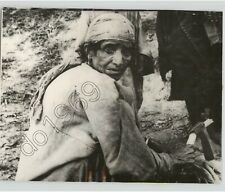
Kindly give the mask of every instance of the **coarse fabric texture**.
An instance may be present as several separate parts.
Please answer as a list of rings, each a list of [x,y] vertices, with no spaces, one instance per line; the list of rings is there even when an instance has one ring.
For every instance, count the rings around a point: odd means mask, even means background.
[[[185,100],[189,114],[189,119],[193,125],[200,121],[204,121],[204,118],[202,114],[206,113],[206,110],[210,110],[210,114],[208,118],[213,118],[214,124],[209,128],[210,136],[216,143],[221,144],[222,110],[222,13],[218,12],[214,12],[212,18],[209,17],[209,12],[191,11],[159,11],[157,19],[157,34],[159,45],[159,58],[160,72],[163,80],[166,81],[165,76],[168,71],[172,69],[171,88],[170,100]]]
[[[204,15],[202,12],[178,11],[159,11],[157,21],[157,35],[159,43],[159,53],[160,73],[165,81],[165,75],[169,70],[173,69],[172,75],[171,100],[185,99],[190,95],[196,94],[200,97],[204,98],[205,105],[209,100],[209,96],[211,96],[214,86],[222,80],[221,71],[220,72],[222,66],[220,58],[222,57],[220,49],[217,49],[217,54],[214,53],[211,44],[214,38],[218,39],[217,43],[221,43],[220,33],[213,33],[212,27],[213,22],[210,29],[209,23],[207,21],[207,28],[205,28]]]
[[[135,61],[131,68],[128,69],[121,78],[120,81],[124,86],[132,88],[136,95],[135,98],[136,102],[135,106],[136,110],[140,109],[143,99],[143,78],[141,74],[145,75],[154,72],[152,62],[151,52],[145,41],[145,36],[141,27],[140,17],[139,12],[135,11],[120,11],[118,12],[126,17],[132,22],[134,26],[135,32],[136,50],[139,50],[136,55],[133,55]],[[61,64],[55,67],[46,73],[41,79],[39,83],[38,89],[35,94],[31,102],[30,109],[31,107],[31,114],[30,112],[31,117],[35,116],[36,120],[39,121],[43,110],[42,102],[45,91],[50,83],[61,74],[66,71],[81,64],[80,58],[76,58],[72,57],[74,59],[69,62]],[[88,28],[88,27],[93,20],[100,15],[109,14],[115,11],[83,11],[80,20],[81,28],[82,28],[81,32],[78,36],[76,42],[76,50],[73,51],[78,51],[79,48],[84,42]],[[141,53],[141,56],[137,55]],[[142,66],[147,66],[147,68]]]
[[[108,76],[96,71],[86,64],[82,64],[65,72],[56,78],[48,87],[43,98],[43,112],[39,122],[32,118],[30,128],[26,135],[26,142],[31,142],[34,148],[33,153],[21,154],[16,180],[18,181],[39,180],[37,179],[52,181],[56,180],[65,181],[81,181],[82,179],[76,175],[83,175],[78,170],[85,170],[84,167],[86,161],[101,148],[105,162],[111,176],[118,181],[152,181],[162,174],[168,173],[173,165],[173,161],[168,154],[161,153],[159,154],[148,148],[137,126],[135,117],[135,113],[132,107],[133,98],[132,91],[129,91]],[[97,94],[89,95],[82,89],[88,81]],[[35,136],[38,131],[47,137],[46,143],[41,140],[42,145],[36,145],[38,140]],[[23,152],[28,151],[23,148]],[[60,173],[56,175],[55,171]],[[77,176],[71,176],[72,173]]]
[[[85,39],[85,43],[95,43],[104,40],[116,40],[125,42],[129,44],[131,44],[135,42],[135,32],[133,24],[126,18],[120,14],[112,13],[107,13],[109,14],[104,14],[100,15],[93,20],[88,28],[87,33]]]

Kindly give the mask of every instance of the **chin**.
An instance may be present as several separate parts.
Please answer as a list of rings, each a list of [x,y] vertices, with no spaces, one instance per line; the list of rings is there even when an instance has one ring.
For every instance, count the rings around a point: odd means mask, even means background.
[[[121,76],[119,77],[114,77],[113,79],[117,81],[118,80],[122,77]]]
[[[122,74],[121,72],[115,72],[109,71],[105,71],[105,75],[106,74],[115,80],[119,80],[121,78]]]
[[[118,80],[121,78],[121,74],[106,74],[109,76],[113,79],[117,81]]]

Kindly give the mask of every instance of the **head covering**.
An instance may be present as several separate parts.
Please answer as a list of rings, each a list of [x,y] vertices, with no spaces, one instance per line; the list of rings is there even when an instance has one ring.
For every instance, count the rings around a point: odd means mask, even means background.
[[[87,34],[85,40],[85,44],[91,43],[96,43],[102,40],[116,40],[123,41],[129,43],[134,43],[135,41],[135,32],[133,24],[126,18],[120,14],[113,13],[109,13],[107,14],[103,14],[94,19],[91,23],[88,29]]]
[[[110,13],[106,14],[103,14],[95,18],[91,23],[88,29],[87,34],[85,39],[85,43],[96,42],[103,40],[118,40],[123,41],[129,43],[134,43],[135,38],[134,31],[134,27],[130,21],[122,15],[114,13]],[[61,74],[66,71],[81,64],[81,63],[76,62],[71,64],[70,63],[64,64],[64,63],[55,67],[43,76],[39,83],[39,87],[33,98],[31,102],[30,109],[31,107],[30,113],[31,117],[37,119],[35,120],[40,122],[43,110],[43,105],[42,103],[44,94],[49,84]]]

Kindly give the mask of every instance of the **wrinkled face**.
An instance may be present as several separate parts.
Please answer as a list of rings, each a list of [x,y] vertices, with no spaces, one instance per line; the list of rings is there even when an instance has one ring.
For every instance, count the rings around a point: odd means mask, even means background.
[[[89,52],[89,56],[91,59],[91,66],[98,71],[106,74],[113,78],[113,79],[118,80],[131,62],[132,56],[132,49],[131,45],[127,45],[127,43],[121,41],[113,40],[106,40],[101,42],[99,47],[100,48],[95,51],[91,51]]]

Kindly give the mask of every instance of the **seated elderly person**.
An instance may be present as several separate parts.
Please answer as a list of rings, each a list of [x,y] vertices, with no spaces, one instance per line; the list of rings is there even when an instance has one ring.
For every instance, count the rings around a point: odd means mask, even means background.
[[[155,181],[165,175],[170,175],[174,164],[177,160],[164,153],[157,153],[146,145],[144,140],[137,126],[137,122],[133,104],[133,98],[132,91],[117,82],[128,66],[132,64],[132,59],[134,43],[134,32],[133,25],[124,16],[117,14],[104,14],[96,18],[89,27],[85,41],[85,48],[87,55],[87,62],[67,70],[63,72],[59,75],[48,85],[41,101],[42,108],[37,110],[31,118],[30,129],[24,137],[25,141],[21,146],[22,151],[17,173],[16,180],[25,181],[31,180],[54,181]],[[102,168],[100,161],[104,161],[106,166]]]

